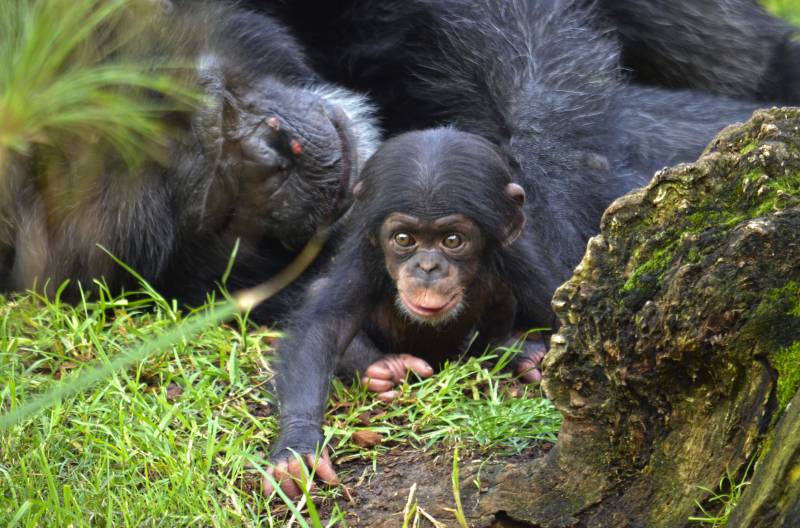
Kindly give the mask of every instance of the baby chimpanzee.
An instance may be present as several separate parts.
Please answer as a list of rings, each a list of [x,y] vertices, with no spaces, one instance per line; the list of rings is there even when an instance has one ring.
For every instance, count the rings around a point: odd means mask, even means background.
[[[298,313],[295,329],[280,346],[282,362],[277,380],[283,418],[281,442],[275,453],[291,448],[309,457],[319,442],[328,385],[333,373],[368,372],[371,387],[391,399],[395,376],[402,379],[409,368],[430,376],[430,366],[463,353],[476,329],[479,340],[471,346],[482,352],[488,343],[501,344],[513,338],[515,330],[530,328],[534,321],[521,320],[519,307],[535,305],[543,296],[534,280],[535,245],[526,243],[525,189],[512,181],[510,166],[499,149],[478,135],[444,128],[404,134],[387,141],[367,163],[358,186],[348,235],[331,270],[314,285],[307,305]],[[545,350],[537,340],[521,355],[534,367]],[[316,470],[322,479],[336,479],[326,458]],[[288,460],[278,463],[277,477],[287,469],[294,474]],[[297,493],[291,480],[285,480],[287,491]]]

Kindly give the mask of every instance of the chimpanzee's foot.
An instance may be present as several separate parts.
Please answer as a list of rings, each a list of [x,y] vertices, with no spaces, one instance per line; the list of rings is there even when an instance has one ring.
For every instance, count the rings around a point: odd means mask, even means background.
[[[412,371],[422,378],[430,377],[433,373],[433,369],[427,362],[420,358],[407,354],[390,354],[371,364],[366,370],[361,380],[370,391],[378,393],[378,398],[387,402],[394,400],[400,394],[393,388],[405,380],[408,372]]]
[[[539,366],[543,358],[547,351],[547,347],[540,333],[532,333],[522,342],[520,351],[511,362],[510,366],[515,375],[524,383],[538,383],[541,379],[542,375]]]

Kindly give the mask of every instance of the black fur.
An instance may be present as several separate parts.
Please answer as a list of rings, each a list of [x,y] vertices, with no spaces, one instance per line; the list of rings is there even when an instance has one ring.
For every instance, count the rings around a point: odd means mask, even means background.
[[[632,70],[637,81],[664,87],[692,88],[729,96],[792,104],[800,103],[800,43],[792,40],[798,36],[798,29],[766,13],[756,0],[717,0],[711,1],[679,0],[597,0],[598,11],[617,31],[622,40],[624,64]]]
[[[564,0],[489,0],[481,2],[412,0],[401,3],[368,3],[385,44],[396,52],[392,58],[404,64],[409,77],[398,77],[404,100],[435,102],[435,120],[489,140],[507,162],[512,175],[526,190],[525,214],[528,220],[522,237],[508,247],[490,246],[486,272],[497,281],[496,291],[507,292],[515,309],[508,319],[513,330],[556,325],[549,304],[554,289],[570,276],[585,250],[586,240],[598,230],[600,215],[614,198],[648,181],[656,168],[695,158],[718,130],[732,122],[745,119],[758,105],[696,92],[651,89],[625,84],[617,46],[606,34],[598,31],[596,13],[579,2]],[[319,443],[321,423],[329,380],[343,359],[354,360],[347,346],[362,331],[384,353],[405,351],[403,337],[389,339],[374,332],[374,313],[393,292],[383,264],[370,241],[374,222],[414,188],[415,177],[408,167],[405,179],[393,169],[393,163],[408,163],[408,156],[387,156],[384,150],[397,148],[392,140],[381,148],[365,170],[365,181],[376,179],[364,203],[357,202],[347,237],[333,267],[300,312],[280,350],[278,392],[282,407],[282,434],[275,448],[275,457],[285,457],[287,447],[308,454]],[[440,166],[464,167],[462,175],[450,179],[462,186],[457,193],[412,192],[422,207],[430,199],[441,200],[482,222],[485,237],[498,236],[492,218],[504,208],[491,202],[498,196],[482,186],[492,178],[481,170],[472,170],[456,149],[435,151]],[[406,15],[422,11],[428,14],[418,31],[425,35],[422,46],[411,35]],[[413,141],[420,161],[430,156],[427,137]],[[357,337],[359,349],[372,360],[376,352]],[[370,76],[380,69],[350,72]],[[486,305],[483,314],[492,314],[494,306]],[[359,54],[347,55],[357,66]],[[382,100],[391,104],[392,92]],[[405,334],[413,342],[416,331]]]
[[[280,344],[280,369],[276,381],[282,409],[282,436],[273,449],[278,456],[287,456],[286,447],[302,453],[312,452],[321,438],[318,433],[324,410],[328,381],[334,372],[350,374],[360,371],[387,352],[406,352],[395,347],[414,344],[413,352],[433,363],[462,351],[473,325],[481,331],[481,347],[491,338],[506,339],[513,329],[513,310],[500,323],[491,317],[482,317],[478,299],[488,298],[502,304],[515,301],[508,294],[507,267],[510,253],[517,253],[518,245],[504,246],[507,228],[520,206],[504,193],[505,186],[511,182],[512,174],[506,159],[497,147],[480,137],[446,128],[403,134],[387,141],[366,164],[352,214],[347,224],[346,237],[330,271],[317,282],[297,317],[289,338]],[[435,327],[415,325],[387,333],[395,318],[385,310],[392,307],[397,293],[394,283],[386,271],[383,252],[377,241],[378,233],[385,218],[390,212],[405,212],[429,220],[458,212],[474,220],[479,227],[486,245],[482,255],[480,273],[467,296],[467,312],[454,321]]]
[[[792,104],[800,103],[800,43],[793,40],[798,30],[765,12],[755,0],[576,0],[576,6],[588,14],[590,24],[605,38],[622,43],[623,75],[638,83],[667,88],[694,89],[731,97]],[[421,65],[416,60],[420,53],[431,53],[439,44],[441,19],[458,15],[465,7],[429,0],[343,0],[319,3],[312,0],[246,0],[251,5],[268,9],[282,18],[307,47],[314,68],[327,78],[370,93],[382,109],[385,129],[391,133],[443,124],[436,118],[440,101],[428,98],[417,89],[419,77],[427,77],[429,68],[439,69],[436,63]],[[466,34],[457,36],[468,41],[473,37]]]
[[[317,228],[335,221],[345,208],[361,165],[374,148],[377,138],[369,107],[360,96],[322,83],[308,65],[300,47],[283,26],[271,18],[224,3],[194,2],[173,7],[115,55],[150,62],[153,68],[168,64],[191,66],[180,73],[205,94],[204,102],[193,110],[162,117],[173,129],[164,163],[148,162],[133,173],[108,151],[93,152],[90,163],[72,160],[77,152],[91,151],[91,144],[71,146],[56,164],[59,153],[42,147],[26,158],[17,160],[3,183],[4,202],[0,203],[3,249],[1,286],[18,290],[48,283],[49,293],[66,278],[90,288],[94,278],[104,278],[113,290],[136,286],[134,279],[96,246],[102,245],[163,292],[191,304],[201,303],[222,277],[237,239],[242,241],[228,286],[233,290],[261,282],[290,263]],[[290,290],[259,309],[262,320],[286,313],[295,294]]]

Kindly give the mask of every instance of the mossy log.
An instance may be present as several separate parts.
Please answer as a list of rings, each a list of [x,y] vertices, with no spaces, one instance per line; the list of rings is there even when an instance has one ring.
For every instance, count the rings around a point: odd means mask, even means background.
[[[479,492],[466,479],[461,486],[465,513],[474,526],[483,526],[495,512],[536,527],[683,527],[725,475],[742,476],[758,456],[752,483],[729,527],[772,526],[764,518],[796,527],[800,483],[798,402],[786,407],[800,383],[800,109],[759,110],[748,123],[730,127],[721,133],[697,162],[659,171],[647,187],[620,198],[604,214],[600,234],[590,240],[586,254],[571,279],[556,292],[553,303],[562,325],[544,362],[544,390],[565,418],[555,447],[545,456],[483,471]],[[418,494],[421,506],[442,511]],[[384,493],[382,507],[395,511]],[[401,490],[404,484],[394,481],[389,489]],[[443,497],[450,483],[440,482]],[[781,429],[773,431],[782,414]]]
[[[617,200],[604,214],[600,234],[590,240],[584,258],[571,279],[556,292],[553,303],[562,324],[545,361],[544,390],[565,417],[557,445],[530,473],[530,484],[508,498],[510,516],[545,527],[590,526],[684,526],[706,494],[701,487],[713,488],[726,473],[741,474],[788,399],[797,390],[800,332],[800,109],[775,109],[757,112],[746,125],[730,127],[721,133],[698,162],[660,171],[647,187]]]

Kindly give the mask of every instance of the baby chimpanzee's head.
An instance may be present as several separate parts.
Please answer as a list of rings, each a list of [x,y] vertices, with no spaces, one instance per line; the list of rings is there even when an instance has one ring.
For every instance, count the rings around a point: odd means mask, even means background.
[[[500,150],[483,138],[449,128],[443,128],[402,134],[384,143],[367,163],[356,191],[356,212],[374,245],[381,249],[387,270],[397,289],[397,307],[416,322],[435,325],[453,321],[463,309],[469,289],[481,275],[490,255],[504,245],[512,243],[522,232],[525,220],[522,206],[525,199],[524,189],[512,181],[510,168]]]

